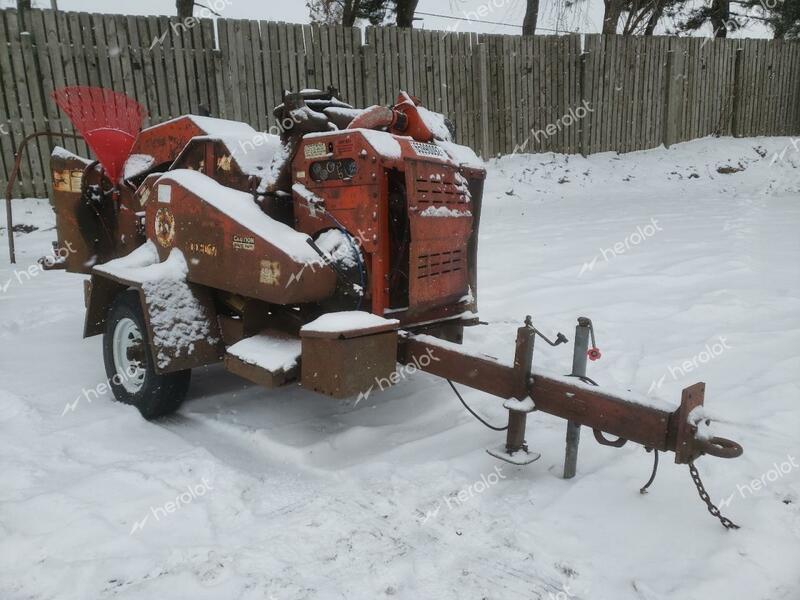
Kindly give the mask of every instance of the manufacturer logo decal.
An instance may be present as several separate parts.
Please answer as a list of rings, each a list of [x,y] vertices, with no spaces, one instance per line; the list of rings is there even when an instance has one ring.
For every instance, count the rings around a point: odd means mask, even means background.
[[[163,247],[167,247],[172,246],[175,236],[175,221],[174,217],[168,209],[164,208],[159,208],[156,213],[155,224],[155,232],[158,243]]]
[[[260,282],[267,285],[278,285],[280,276],[280,264],[274,261],[262,260],[261,263],[260,278]]]

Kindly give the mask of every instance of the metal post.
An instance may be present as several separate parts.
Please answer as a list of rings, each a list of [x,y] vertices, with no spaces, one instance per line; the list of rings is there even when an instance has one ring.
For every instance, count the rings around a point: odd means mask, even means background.
[[[528,381],[532,372],[532,363],[535,337],[535,333],[530,315],[528,316],[523,327],[518,328],[517,334],[516,349],[514,363],[514,367],[518,375],[521,393],[521,399],[527,396]],[[506,446],[509,455],[525,448],[525,440],[527,413],[509,409],[509,415]]]
[[[589,345],[591,321],[584,317],[579,317],[575,335],[572,371],[573,376],[586,377],[587,355]],[[580,434],[580,424],[573,421],[567,421],[566,446],[563,478],[568,479],[575,477],[576,472]]]

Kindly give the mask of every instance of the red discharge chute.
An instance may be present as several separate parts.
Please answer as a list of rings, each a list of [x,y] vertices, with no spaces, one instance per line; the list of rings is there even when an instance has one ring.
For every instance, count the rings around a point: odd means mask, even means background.
[[[141,129],[147,113],[139,103],[124,94],[102,88],[82,86],[69,86],[53,91],[52,96],[57,105],[67,114],[77,130],[95,154],[111,181],[115,184],[120,180],[124,164]]]

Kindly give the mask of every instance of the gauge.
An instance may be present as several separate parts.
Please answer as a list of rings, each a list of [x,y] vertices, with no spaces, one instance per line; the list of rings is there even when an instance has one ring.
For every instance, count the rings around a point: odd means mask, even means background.
[[[351,159],[346,160],[342,161],[343,165],[343,170],[346,178],[353,178],[357,171],[357,166],[355,161]]]
[[[311,165],[310,171],[312,178],[315,180],[323,180],[327,179],[327,173],[324,162],[316,162]]]

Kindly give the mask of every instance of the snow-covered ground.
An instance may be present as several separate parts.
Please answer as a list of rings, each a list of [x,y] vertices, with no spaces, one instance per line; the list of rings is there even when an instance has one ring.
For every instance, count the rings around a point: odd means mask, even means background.
[[[652,457],[631,443],[622,449],[601,447],[584,431],[577,479],[561,480],[565,423],[536,412],[529,417],[528,443],[544,457],[526,468],[497,462],[483,451],[504,439],[466,414],[444,381],[420,373],[360,403],[327,399],[294,386],[271,392],[246,384],[217,366],[195,373],[189,399],[175,417],[153,424],[99,392],[105,381],[99,338],[82,340],[82,277],[55,272],[19,274],[49,248],[54,220],[46,201],[17,201],[17,221],[40,229],[17,236],[19,264],[0,266],[0,599],[229,599],[372,598],[623,600],[698,599],[797,600],[800,596],[800,196],[800,156],[787,138],[731,139],[723,137],[627,155],[509,157],[491,162],[481,236],[479,298],[482,318],[490,324],[471,329],[466,342],[500,358],[511,357],[515,329],[529,313],[543,332],[573,334],[576,315],[592,317],[604,357],[589,369],[598,382],[648,392],[677,404],[682,388],[698,380],[707,382],[706,403],[717,434],[741,441],[746,453],[739,460],[701,459],[697,463],[712,497],[742,529],[728,532],[705,511],[686,468],[666,457],[649,495],[638,491],[649,475]],[[571,351],[537,344],[536,365],[568,372]],[[464,389],[465,397],[489,420],[500,423],[505,416],[498,400]]]

